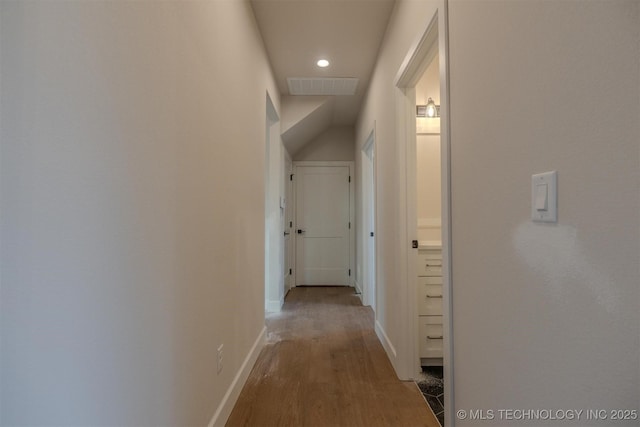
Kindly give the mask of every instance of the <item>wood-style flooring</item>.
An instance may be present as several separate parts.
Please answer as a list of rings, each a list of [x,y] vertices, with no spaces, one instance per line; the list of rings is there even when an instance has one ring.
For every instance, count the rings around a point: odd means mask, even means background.
[[[227,426],[418,426],[435,427],[439,425],[414,382],[401,382],[397,377],[373,329],[373,311],[368,307],[363,307],[351,287],[297,287],[288,292],[282,312],[267,317],[267,341],[249,377],[227,422]]]

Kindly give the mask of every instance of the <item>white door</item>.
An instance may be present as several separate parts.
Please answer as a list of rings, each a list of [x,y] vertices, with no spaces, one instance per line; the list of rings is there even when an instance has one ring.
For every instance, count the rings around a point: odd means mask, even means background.
[[[350,284],[350,254],[349,250],[350,238],[350,187],[349,166],[297,166],[295,176],[296,192],[296,285],[342,285],[346,286]]]

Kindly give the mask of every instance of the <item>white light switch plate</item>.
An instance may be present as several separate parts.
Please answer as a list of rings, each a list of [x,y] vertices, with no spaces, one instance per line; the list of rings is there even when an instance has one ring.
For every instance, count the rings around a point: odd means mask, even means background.
[[[557,222],[557,170],[548,172],[532,175],[531,198],[531,217],[534,222]]]

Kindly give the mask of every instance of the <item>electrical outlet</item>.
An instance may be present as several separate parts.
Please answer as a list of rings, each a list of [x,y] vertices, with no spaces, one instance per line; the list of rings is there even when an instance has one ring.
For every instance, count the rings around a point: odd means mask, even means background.
[[[217,352],[217,374],[220,374],[223,368],[223,344],[222,344],[218,347]]]

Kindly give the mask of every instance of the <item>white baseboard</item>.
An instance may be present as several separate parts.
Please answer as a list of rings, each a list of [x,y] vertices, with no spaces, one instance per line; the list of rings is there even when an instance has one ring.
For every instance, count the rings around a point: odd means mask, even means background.
[[[284,303],[284,296],[279,300],[268,300],[266,301],[265,310],[268,312],[272,313],[276,313],[280,312],[282,307]]]
[[[356,279],[354,282],[354,285],[356,292],[357,295],[361,301],[361,302],[363,301],[362,292],[362,287],[358,281]]]
[[[260,333],[235,376],[232,382],[207,427],[220,427],[225,425],[244,385],[261,351],[265,341],[266,329],[266,325]]]
[[[377,319],[375,322],[375,331],[393,366],[397,373],[398,371],[397,366],[397,353],[395,348],[389,339],[381,325]]]

